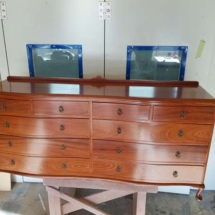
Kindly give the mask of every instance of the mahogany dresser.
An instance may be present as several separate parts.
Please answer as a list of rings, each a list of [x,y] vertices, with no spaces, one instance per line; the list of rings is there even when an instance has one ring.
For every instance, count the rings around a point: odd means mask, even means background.
[[[59,177],[63,178],[82,177],[99,178],[118,181],[130,182],[148,185],[185,185],[199,188],[196,199],[202,199],[200,194],[204,187],[204,180],[214,125],[214,114],[215,102],[214,98],[195,82],[177,82],[123,81],[100,79],[57,79],[14,77],[10,77],[0,84],[0,171],[34,177]]]

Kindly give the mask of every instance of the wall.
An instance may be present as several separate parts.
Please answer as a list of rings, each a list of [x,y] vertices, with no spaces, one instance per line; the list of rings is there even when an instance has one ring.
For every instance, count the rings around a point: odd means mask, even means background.
[[[8,75],[8,71],[6,58],[5,49],[4,42],[3,31],[2,26],[2,22],[0,19],[1,24],[0,22],[0,74],[1,80],[7,79],[6,78]]]

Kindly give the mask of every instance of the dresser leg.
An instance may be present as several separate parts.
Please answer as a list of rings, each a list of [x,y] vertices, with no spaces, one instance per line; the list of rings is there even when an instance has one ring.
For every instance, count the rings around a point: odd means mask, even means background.
[[[198,201],[202,201],[203,199],[201,195],[201,193],[204,189],[205,188],[201,188],[199,189],[198,190],[196,196],[196,200]]]
[[[138,193],[134,193],[133,196],[133,215],[145,215],[146,201],[146,194],[148,193],[144,192],[136,192]]]

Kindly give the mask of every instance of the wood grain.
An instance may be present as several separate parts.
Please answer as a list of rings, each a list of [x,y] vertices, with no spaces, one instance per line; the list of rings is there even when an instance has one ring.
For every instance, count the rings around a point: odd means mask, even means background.
[[[88,102],[68,101],[33,101],[33,106],[34,114],[37,115],[45,115],[64,116],[85,116],[89,116],[89,104]]]
[[[165,122],[166,121],[170,122],[175,121],[180,122],[199,123],[197,124],[204,123],[212,123],[213,121],[214,111],[214,107],[208,107],[182,106],[154,106],[153,117],[153,121],[161,121]]]
[[[110,178],[126,180],[130,181],[156,183],[160,182],[165,183],[196,183],[201,184],[203,176],[204,168],[203,166],[186,166],[180,165],[182,166],[176,165],[156,165],[140,164],[136,164],[129,162],[125,162],[110,160],[93,160],[93,171],[94,175],[98,175],[106,178]],[[174,178],[173,174],[174,170],[178,172],[178,176]],[[118,168],[121,171],[117,171]]]
[[[206,159],[208,147],[204,146],[185,146],[175,145],[177,146],[169,145],[162,145],[144,144],[128,143],[113,141],[97,140],[93,140],[93,159],[100,159],[113,160],[124,161],[139,162],[159,164],[188,164],[203,165],[206,163]]]
[[[29,101],[23,100],[7,99],[0,99],[0,114],[12,115],[13,114],[18,115],[16,114],[23,115],[29,115],[30,113],[30,108]]]
[[[47,78],[29,77],[13,76],[9,76],[8,75],[7,80],[11,82],[23,82],[42,83],[74,83],[99,84],[111,84],[122,85],[147,86],[153,86],[151,85],[160,86],[177,86],[198,87],[199,83],[196,81],[160,81],[140,80],[117,80],[101,78],[84,79],[64,78]]]
[[[21,173],[39,176],[81,176],[85,176],[90,170],[90,164],[89,159],[66,158],[52,158],[28,157],[15,155],[5,154],[0,153],[0,170],[4,170],[16,173],[23,174]],[[66,166],[65,168],[61,168],[64,163]],[[13,160],[15,164],[11,164],[11,160]]]
[[[104,120],[93,120],[93,139],[100,139],[124,141],[128,142],[137,141],[159,142],[160,143],[164,142],[167,143],[169,142],[174,143],[184,143],[205,145],[209,144],[212,132],[212,125],[202,125],[184,124],[162,123],[153,123],[147,124],[149,123],[127,122],[116,121]],[[178,136],[179,131],[183,131],[183,136],[181,137]],[[118,133],[118,128],[121,128],[121,133]]]
[[[150,110],[150,106],[132,105],[119,104],[103,103],[93,103],[93,118],[108,119],[116,120],[129,121],[148,121],[149,119]]]
[[[89,125],[89,120],[87,119],[65,119],[57,118],[55,119],[37,118],[17,117],[7,116],[0,116],[0,126],[1,134],[10,135],[30,137],[35,137],[40,138],[44,137],[49,138],[63,138],[67,137],[74,138],[89,138],[90,136]],[[5,126],[6,121],[9,125],[9,127],[5,127]],[[63,125],[64,129],[62,130],[60,129],[61,125]]]
[[[0,136],[0,152],[2,153],[22,155],[26,156],[49,157],[71,157],[84,158],[88,158],[90,157],[89,148],[89,139],[44,139],[24,138],[20,138],[9,136]]]

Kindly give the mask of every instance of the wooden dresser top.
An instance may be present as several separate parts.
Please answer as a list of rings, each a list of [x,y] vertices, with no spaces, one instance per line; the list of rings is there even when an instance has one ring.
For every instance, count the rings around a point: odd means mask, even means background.
[[[201,101],[203,100],[209,102],[214,103],[214,98],[197,83],[199,82],[185,81],[181,82],[177,81],[144,81],[122,80],[110,80],[101,78],[89,79],[76,79],[54,78],[35,78],[21,77],[9,76],[8,79],[0,83],[0,94],[29,94],[50,96],[55,95],[61,95],[83,97],[110,98],[136,100],[164,100],[190,100]]]

